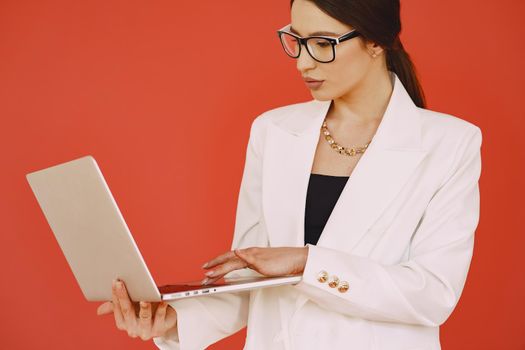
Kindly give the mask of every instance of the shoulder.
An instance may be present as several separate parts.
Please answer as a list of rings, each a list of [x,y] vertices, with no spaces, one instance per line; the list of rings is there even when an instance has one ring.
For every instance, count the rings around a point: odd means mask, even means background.
[[[250,139],[259,140],[253,142],[261,142],[264,138],[269,125],[281,125],[285,122],[292,120],[298,115],[308,115],[312,107],[315,103],[315,100],[311,100],[284,105],[276,106],[265,111],[259,114],[252,120],[250,130]]]
[[[419,111],[423,124],[424,128],[434,129],[436,128],[443,132],[455,133],[482,131],[477,125],[472,122],[466,120],[454,115],[428,109],[416,107]]]
[[[479,126],[471,122],[454,115],[421,108],[418,108],[421,116],[421,140],[424,148],[429,151],[427,160],[437,166],[433,169],[443,169],[442,177],[443,181],[447,180],[460,169],[465,166],[475,166],[471,169],[478,169],[480,160],[482,139],[482,132]]]
[[[442,147],[448,147],[450,150],[460,148],[471,142],[477,141],[481,145],[482,132],[479,126],[472,122],[454,115],[423,108],[415,107],[418,109],[421,119],[421,125],[422,139],[428,148],[433,148],[438,144]]]
[[[315,102],[315,100],[311,100],[284,105],[276,106],[263,112],[256,116],[252,123],[252,128],[256,128],[259,129],[267,127],[269,123],[278,124],[291,117],[299,112],[306,110]]]

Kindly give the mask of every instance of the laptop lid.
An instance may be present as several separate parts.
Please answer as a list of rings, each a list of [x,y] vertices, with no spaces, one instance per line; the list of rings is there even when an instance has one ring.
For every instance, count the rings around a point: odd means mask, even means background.
[[[93,156],[86,156],[71,161],[27,174],[27,179],[70,267],[86,299],[90,301],[104,301],[111,300],[111,283],[113,279],[120,278],[125,281],[131,300],[160,301],[161,295],[144,261],[97,164]]]
[[[298,283],[302,276],[265,277],[252,270],[230,272],[229,277],[210,285],[202,285],[197,281],[157,287],[152,277],[95,159],[91,155],[77,159],[27,174],[27,179],[70,267],[86,299],[90,301],[104,301],[111,300],[111,283],[113,279],[119,278],[124,281],[131,299],[135,301],[150,301],[171,300],[227,292],[233,292]]]

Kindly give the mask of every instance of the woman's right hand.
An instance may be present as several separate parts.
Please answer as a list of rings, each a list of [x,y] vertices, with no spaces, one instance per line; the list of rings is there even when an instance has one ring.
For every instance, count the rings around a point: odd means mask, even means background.
[[[116,327],[120,330],[127,331],[128,335],[134,338],[139,337],[143,340],[149,340],[154,337],[163,336],[170,330],[177,326],[177,316],[176,311],[165,302],[155,303],[146,302],[134,303],[130,299],[123,281],[113,281],[112,290],[112,301],[107,302],[100,305],[97,310],[97,315],[103,315],[113,313],[115,319]]]

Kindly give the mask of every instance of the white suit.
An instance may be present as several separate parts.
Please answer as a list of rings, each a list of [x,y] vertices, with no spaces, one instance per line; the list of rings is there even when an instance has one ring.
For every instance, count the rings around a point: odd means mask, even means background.
[[[388,106],[374,137],[353,171],[336,204],[317,245],[310,245],[302,281],[298,285],[269,288],[235,294],[231,293],[192,298],[169,302],[178,312],[178,335],[174,332],[153,340],[160,349],[202,349],[247,325],[246,350],[289,350],[338,349],[373,350],[440,350],[439,327],[449,317],[460,297],[472,257],[475,230],[479,219],[479,180],[481,169],[481,129],[475,125],[453,116],[419,108],[412,101],[398,77],[391,71],[394,87]],[[233,247],[270,246],[304,246],[304,218],[307,187],[321,126],[331,102],[312,100],[273,109],[261,114],[252,123],[237,208]],[[344,293],[317,280],[320,270],[349,283],[349,289]]]

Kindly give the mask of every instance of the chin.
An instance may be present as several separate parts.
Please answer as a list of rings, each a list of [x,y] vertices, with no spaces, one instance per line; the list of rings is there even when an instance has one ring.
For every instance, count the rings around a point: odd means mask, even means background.
[[[330,94],[326,94],[328,93],[321,91],[324,89],[319,89],[321,90],[310,90],[312,97],[318,101],[327,101],[332,99],[332,97]]]
[[[333,99],[335,97],[331,95],[333,94],[324,93],[321,91],[316,91],[312,90],[311,93],[312,97],[316,100],[321,101],[329,101]]]

